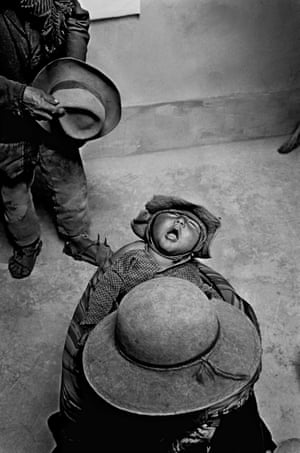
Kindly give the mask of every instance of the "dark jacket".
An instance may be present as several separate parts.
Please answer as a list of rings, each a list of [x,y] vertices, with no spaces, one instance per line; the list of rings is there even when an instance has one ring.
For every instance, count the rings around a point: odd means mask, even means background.
[[[24,157],[29,157],[35,142],[41,141],[40,130],[34,120],[26,116],[22,100],[23,95],[26,85],[30,85],[36,74],[49,60],[42,48],[38,31],[29,23],[19,16],[11,5],[13,0],[2,0],[0,8],[0,130],[0,172],[4,172],[9,178],[14,178],[23,172]],[[74,0],[74,9],[67,21],[67,32],[65,41],[50,58],[52,59],[60,57],[69,56],[85,60],[89,38],[89,15],[87,11],[82,9],[78,1]]]

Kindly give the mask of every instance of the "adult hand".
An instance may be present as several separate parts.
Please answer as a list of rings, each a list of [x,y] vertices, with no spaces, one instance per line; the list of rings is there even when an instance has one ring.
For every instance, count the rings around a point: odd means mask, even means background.
[[[207,444],[212,438],[217,428],[211,426],[203,425],[198,427],[194,430],[185,434],[182,438],[178,439],[172,443],[172,446],[170,452],[175,453],[181,452],[188,450],[194,446],[199,445]],[[201,452],[200,448],[199,449]]]
[[[46,93],[42,90],[31,86],[26,86],[23,96],[23,101],[26,110],[30,116],[37,120],[51,120],[55,117],[63,116],[65,112],[63,107],[59,106],[59,101],[54,98],[53,96]]]
[[[199,438],[210,441],[214,435],[217,428],[213,426],[209,426],[204,424],[196,429],[197,434]]]

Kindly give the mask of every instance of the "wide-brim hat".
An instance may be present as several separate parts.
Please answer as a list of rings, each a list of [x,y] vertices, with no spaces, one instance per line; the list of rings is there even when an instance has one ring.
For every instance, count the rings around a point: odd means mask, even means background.
[[[242,405],[252,391],[254,382],[258,379],[262,352],[260,338],[254,326],[243,312],[223,301],[217,300],[208,300],[199,288],[191,282],[173,277],[159,277],[142,283],[131,290],[122,300],[118,310],[109,315],[100,322],[91,333],[85,345],[83,353],[83,364],[85,375],[90,385],[99,396],[116,408],[133,413],[152,416],[181,414],[201,411],[205,417],[218,416]]]
[[[47,93],[52,95],[59,101],[61,106],[65,108],[65,115],[51,121],[44,120],[38,121],[39,125],[50,134],[57,135],[64,135],[74,140],[82,141],[86,141],[98,138],[107,134],[115,128],[119,122],[121,117],[121,103],[119,91],[113,81],[108,78],[105,74],[95,67],[75,58],[69,57],[54,60],[43,67],[33,80],[32,86],[43,90]]]
[[[210,258],[210,246],[217,230],[221,225],[220,219],[215,216],[204,207],[200,205],[192,203],[181,198],[173,196],[161,195],[154,195],[152,199],[146,203],[145,208],[141,210],[137,217],[132,220],[131,225],[132,229],[137,236],[148,242],[151,238],[151,227],[157,215],[164,212],[177,211],[184,213],[193,217],[198,223],[201,229],[201,237],[197,245],[193,250],[194,256],[200,258]]]

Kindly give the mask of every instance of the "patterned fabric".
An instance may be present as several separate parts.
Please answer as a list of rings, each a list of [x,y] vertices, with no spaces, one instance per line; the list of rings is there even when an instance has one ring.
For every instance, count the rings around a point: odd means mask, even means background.
[[[204,282],[211,286],[214,291],[220,296],[220,298],[227,302],[231,305],[234,306],[245,313],[255,326],[260,335],[260,329],[258,320],[254,311],[251,305],[245,300],[239,296],[232,286],[223,276],[206,265],[205,265],[198,259],[194,260],[197,267]]]
[[[32,18],[35,18],[37,25],[41,32],[46,53],[51,55],[64,41],[67,28],[66,20],[71,15],[74,5],[73,0],[20,0],[19,7]]]
[[[115,308],[118,301],[134,287],[145,281],[163,276],[170,276],[188,280],[196,285],[206,293],[211,299],[212,295],[220,299],[220,296],[210,285],[204,284],[197,268],[192,262],[186,262],[183,264],[175,265],[161,272],[159,265],[150,256],[146,250],[133,250],[120,257],[103,276],[99,280],[97,286],[91,295],[89,303],[87,315],[82,322],[82,325],[87,324],[96,324]]]

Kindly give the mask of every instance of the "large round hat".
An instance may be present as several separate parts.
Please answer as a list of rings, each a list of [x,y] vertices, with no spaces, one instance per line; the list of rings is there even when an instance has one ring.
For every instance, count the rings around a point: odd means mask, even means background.
[[[42,120],[38,122],[41,127],[48,132],[55,135],[64,134],[71,139],[81,141],[86,141],[98,138],[107,134],[115,128],[119,122],[121,117],[121,103],[119,91],[114,83],[105,74],[95,67],[75,58],[69,57],[55,59],[43,67],[33,80],[32,86],[44,90],[45,92],[54,96],[65,110],[65,114],[57,119],[50,121]]]
[[[206,418],[218,416],[242,405],[253,389],[254,382],[259,378],[262,351],[260,338],[254,326],[243,312],[221,300],[208,300],[199,288],[191,282],[176,277],[159,277],[142,283],[131,290],[122,300],[118,310],[109,315],[100,322],[91,333],[85,345],[83,353],[83,364],[85,375],[90,385],[98,395],[113,406],[128,412],[152,416],[181,414],[202,411]]]

